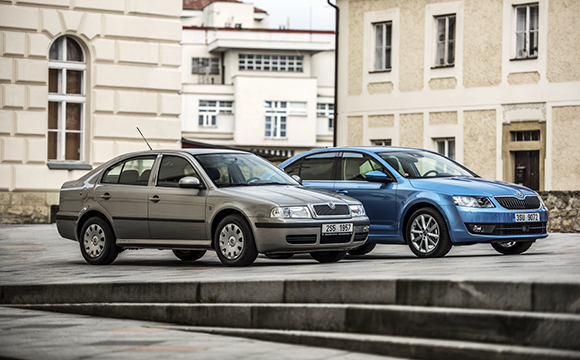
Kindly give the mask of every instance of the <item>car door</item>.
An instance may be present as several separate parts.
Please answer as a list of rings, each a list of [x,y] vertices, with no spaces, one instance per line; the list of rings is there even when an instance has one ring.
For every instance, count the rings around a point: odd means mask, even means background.
[[[205,207],[208,188],[202,189],[179,188],[179,179],[188,176],[196,177],[202,181],[190,160],[181,155],[163,155],[156,176],[154,183],[149,192],[149,227],[152,239],[165,240],[206,240],[207,236],[205,225]]]
[[[103,176],[95,187],[95,199],[109,214],[113,219],[115,235],[121,239],[149,239],[150,237],[147,221],[149,188],[148,183],[149,176],[157,155],[140,156],[128,159],[113,165],[104,172]]]
[[[385,173],[394,178],[380,161],[367,154],[355,152],[343,152],[339,167],[339,172],[340,180],[335,182],[335,191],[339,193],[354,197],[363,203],[367,215],[371,221],[370,232],[370,237],[378,241],[388,241],[388,238],[396,236],[398,220],[397,218],[397,204],[396,200],[397,182],[383,183],[371,182],[365,181],[365,174],[371,171],[377,170]]]
[[[305,186],[318,189],[322,189],[330,191],[334,190],[334,183],[337,179],[337,166],[339,159],[339,152],[324,152],[308,156],[297,161],[287,166],[284,170],[290,175],[298,175],[302,179],[304,187]]]

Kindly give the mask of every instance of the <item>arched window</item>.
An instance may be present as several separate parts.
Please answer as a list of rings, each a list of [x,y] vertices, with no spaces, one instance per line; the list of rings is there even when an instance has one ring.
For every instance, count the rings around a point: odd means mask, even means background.
[[[79,162],[84,160],[84,141],[86,90],[86,61],[82,48],[76,40],[68,36],[62,36],[52,44],[49,54],[49,84],[48,107],[48,161],[75,161]]]

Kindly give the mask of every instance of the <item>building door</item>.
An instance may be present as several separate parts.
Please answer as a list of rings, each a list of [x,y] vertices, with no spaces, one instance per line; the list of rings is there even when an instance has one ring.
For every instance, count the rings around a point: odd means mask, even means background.
[[[533,190],[538,191],[540,190],[540,172],[539,151],[515,151],[515,183],[521,184]]]

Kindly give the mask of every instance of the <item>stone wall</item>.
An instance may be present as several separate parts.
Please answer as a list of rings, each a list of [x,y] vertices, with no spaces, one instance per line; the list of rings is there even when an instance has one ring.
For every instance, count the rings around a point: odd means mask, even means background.
[[[549,232],[578,233],[580,232],[580,191],[550,191],[546,192],[539,192],[549,212],[550,219],[548,228]]]
[[[51,206],[59,204],[59,192],[0,192],[0,224],[33,224],[48,223],[55,220],[51,218]]]

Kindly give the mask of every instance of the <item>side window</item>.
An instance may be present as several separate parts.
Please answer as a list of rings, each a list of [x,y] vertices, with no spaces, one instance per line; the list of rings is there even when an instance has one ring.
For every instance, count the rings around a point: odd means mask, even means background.
[[[291,164],[284,169],[286,173],[290,175],[290,176],[295,175],[296,175],[300,176],[300,171],[303,160],[304,159],[301,159]]]
[[[157,186],[164,187],[179,187],[179,180],[184,177],[189,176],[199,177],[195,170],[193,168],[189,161],[181,157],[175,156],[163,156],[160,168],[157,182]]]
[[[118,164],[114,165],[106,171],[102,179],[102,183],[114,184],[137,185],[147,186],[152,167],[155,161],[155,156],[151,156],[149,157],[143,157],[130,159]]]
[[[349,181],[365,181],[365,174],[369,172],[374,170],[381,171],[387,174],[386,169],[377,162],[368,156],[358,153],[351,153],[347,152],[343,154],[342,165],[342,180]]]
[[[303,159],[301,169],[299,176],[304,180],[336,180],[334,176],[334,166],[336,155],[335,151],[331,153],[327,153],[319,154],[307,157]]]

